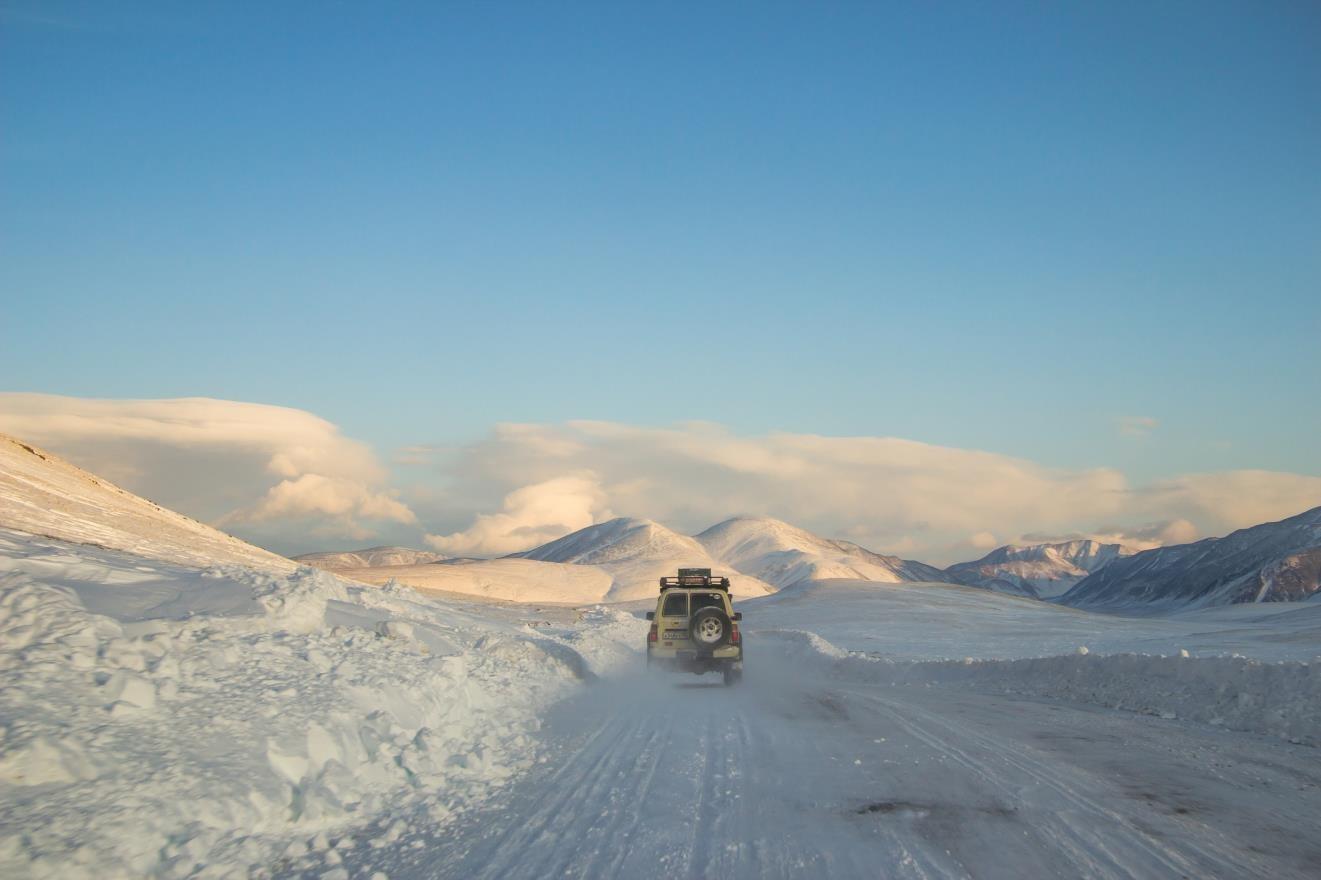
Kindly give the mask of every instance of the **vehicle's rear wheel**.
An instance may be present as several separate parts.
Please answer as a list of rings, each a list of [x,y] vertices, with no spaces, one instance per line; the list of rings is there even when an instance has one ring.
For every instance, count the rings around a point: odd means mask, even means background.
[[[732,686],[739,683],[742,678],[742,670],[741,665],[727,664],[723,669],[723,682],[725,686]]]

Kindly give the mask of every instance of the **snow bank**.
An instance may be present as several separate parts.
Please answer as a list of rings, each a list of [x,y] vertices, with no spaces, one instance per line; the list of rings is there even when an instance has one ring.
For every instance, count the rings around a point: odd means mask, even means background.
[[[28,557],[0,567],[0,831],[0,877],[247,876],[256,865],[280,874],[330,869],[340,861],[333,844],[352,845],[349,831],[388,812],[441,820],[471,808],[539,758],[534,738],[541,710],[580,682],[610,668],[617,644],[640,637],[619,612],[597,612],[569,640],[553,629],[428,599],[406,588],[363,589],[308,567],[286,576],[230,567],[200,571],[155,567],[140,557],[44,543]],[[68,561],[57,584],[42,579],[56,551]],[[147,580],[123,587],[124,605],[116,608],[116,585],[131,582],[130,571]],[[143,597],[149,593],[170,598],[150,609]]]
[[[814,634],[790,631],[761,631],[756,637],[774,639],[799,661],[829,666],[831,674],[889,684],[953,685],[1023,696],[1062,700],[1216,725],[1235,730],[1274,735],[1301,744],[1321,746],[1321,657],[1309,662],[1266,662],[1239,656],[1194,657],[1183,651],[1174,656],[1139,654],[1095,654],[1083,648],[1069,655],[1013,660],[980,660],[912,662],[842,650]]]

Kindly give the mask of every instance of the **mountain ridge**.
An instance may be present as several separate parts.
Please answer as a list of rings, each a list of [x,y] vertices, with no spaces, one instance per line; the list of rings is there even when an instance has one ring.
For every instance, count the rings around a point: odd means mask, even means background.
[[[1147,550],[1114,562],[1079,582],[1058,600],[1063,604],[1081,608],[1182,608],[1255,602],[1277,602],[1307,599],[1321,591],[1321,506],[1279,521],[1243,528],[1223,537]]]
[[[945,569],[946,574],[958,583],[1041,599],[1051,599],[1062,595],[1083,579],[1116,559],[1132,555],[1136,551],[1119,543],[1104,543],[1089,539],[1076,539],[1062,542],[1047,542],[1023,545],[1008,544],[997,548],[978,560],[954,564]]]
[[[291,557],[294,561],[331,571],[430,564],[443,561],[450,558],[437,552],[393,545],[385,545],[355,550],[314,552]]]
[[[757,577],[782,589],[804,581],[834,579],[848,579],[887,583],[940,581],[945,579],[941,569],[918,562],[876,553],[852,542],[821,537],[801,528],[771,517],[737,516],[722,521],[696,534],[695,539],[715,557],[724,560],[738,571]]]

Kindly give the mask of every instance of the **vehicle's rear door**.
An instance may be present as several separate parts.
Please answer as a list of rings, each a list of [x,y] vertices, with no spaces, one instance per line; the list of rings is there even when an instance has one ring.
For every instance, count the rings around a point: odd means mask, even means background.
[[[688,593],[674,589],[666,594],[661,605],[661,613],[658,622],[658,636],[663,646],[670,647],[685,646],[688,642]]]

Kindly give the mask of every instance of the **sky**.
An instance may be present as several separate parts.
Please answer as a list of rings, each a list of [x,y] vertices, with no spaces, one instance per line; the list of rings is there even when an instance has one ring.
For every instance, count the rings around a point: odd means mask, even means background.
[[[380,537],[488,552],[619,511],[697,529],[703,511],[769,513],[933,558],[1028,534],[1123,532],[1149,540],[1206,535],[1307,500],[1321,469],[1321,352],[1321,8],[1314,3],[904,4],[416,4],[0,3],[0,389],[21,394],[0,408],[0,431],[22,427],[34,440],[286,553]],[[987,504],[913,478],[896,447],[867,446],[865,475],[849,471],[850,441],[904,441],[1072,481],[1125,504],[1057,506],[963,465],[937,468],[987,489]],[[182,478],[167,464],[233,452],[226,485]],[[1151,504],[1149,498],[1192,479],[1219,479],[1218,503]],[[288,466],[286,436],[325,442],[316,466]],[[270,418],[265,446],[215,426]],[[195,399],[243,405],[154,409],[135,402]],[[891,506],[849,506],[857,480]],[[174,420],[200,418],[198,430],[166,444],[167,427]],[[116,416],[140,425],[113,443],[103,421]],[[540,460],[528,440],[577,450]],[[694,500],[655,500],[664,482]],[[299,499],[322,519],[298,526]],[[745,455],[776,460],[759,471],[740,462]],[[113,416],[89,401],[122,401]],[[757,492],[733,479],[756,471]],[[1011,514],[1020,496],[1043,500]]]

